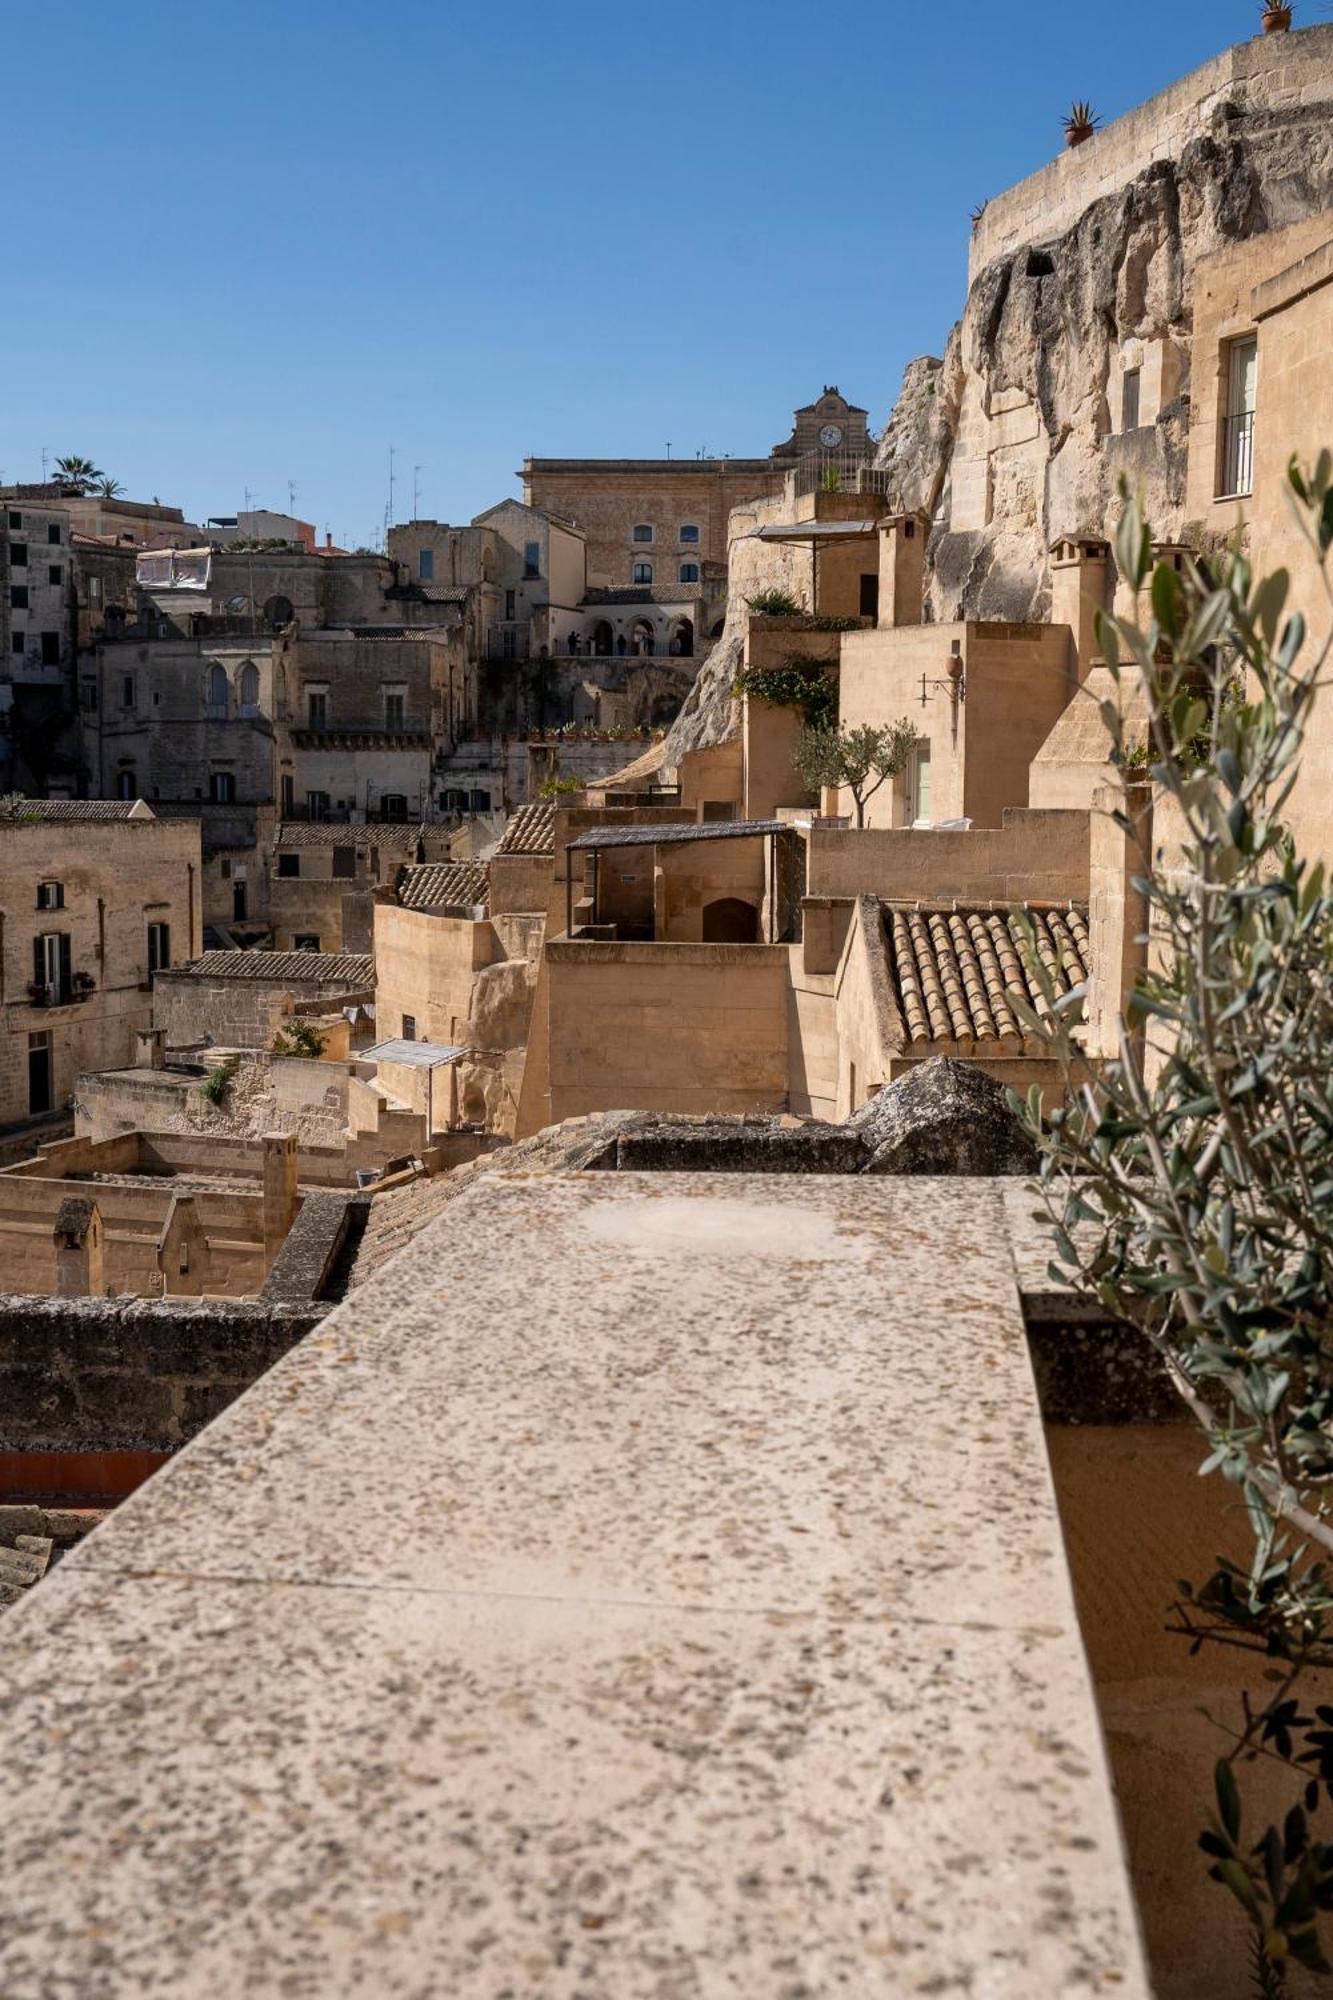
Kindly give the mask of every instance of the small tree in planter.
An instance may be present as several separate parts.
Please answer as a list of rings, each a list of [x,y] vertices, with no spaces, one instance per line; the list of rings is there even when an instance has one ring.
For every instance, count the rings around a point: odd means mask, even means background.
[[[852,793],[857,828],[864,828],[865,806],[886,781],[903,771],[919,738],[914,725],[905,717],[881,729],[866,724],[853,729],[829,728],[803,730],[791,760],[809,789],[817,792],[825,787],[845,787]]]
[[[1211,1821],[1201,1840],[1214,1877],[1235,1896],[1251,1924],[1256,1994],[1286,2000],[1288,1964],[1327,1973],[1319,1921],[1333,1911],[1333,1843],[1317,1838],[1313,1815],[1333,1797],[1333,1703],[1310,1699],[1310,1683],[1333,1666],[1333,897],[1324,867],[1301,861],[1283,822],[1313,701],[1333,657],[1333,637],[1310,650],[1301,614],[1285,615],[1286,572],[1256,582],[1238,547],[1212,568],[1151,567],[1151,534],[1138,503],[1128,503],[1117,540],[1118,567],[1139,595],[1145,621],[1099,617],[1098,643],[1113,674],[1142,682],[1151,716],[1146,773],[1112,700],[1101,709],[1127,789],[1115,820],[1139,848],[1153,952],[1118,1021],[1118,1051],[1092,1078],[1078,1075],[1081,994],[1060,995],[1034,950],[1027,957],[1050,1010],[1042,1019],[1013,992],[1010,1003],[1063,1068],[1067,1097],[1045,1128],[1035,1092],[1025,1113],[1043,1151],[1040,1186],[1053,1227],[1053,1275],[1090,1293],[1149,1341],[1207,1444],[1201,1472],[1220,1473],[1243,1502],[1254,1540],[1248,1571],[1225,1562],[1203,1583],[1181,1583],[1173,1624],[1193,1647],[1215,1642],[1255,1653],[1268,1685],[1225,1723]],[[1333,456],[1325,452],[1312,476],[1290,466],[1292,496],[1328,594],[1333,528]],[[1291,1804],[1281,1827],[1245,1826],[1240,1773],[1259,1756],[1288,1767]],[[1130,786],[1147,781],[1170,801],[1184,832],[1168,873],[1147,843]]]
[[[1265,34],[1271,34],[1289,31],[1292,25],[1293,9],[1291,5],[1283,4],[1273,4],[1271,0],[1267,0],[1261,10],[1262,27]]]

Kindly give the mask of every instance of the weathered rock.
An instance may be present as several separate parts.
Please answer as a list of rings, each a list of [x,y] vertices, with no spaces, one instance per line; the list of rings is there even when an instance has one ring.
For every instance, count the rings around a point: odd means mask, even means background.
[[[974,1067],[945,1057],[929,1060],[885,1088],[847,1122],[870,1153],[866,1173],[993,1176],[1031,1173],[1037,1165],[1036,1148],[1009,1108],[1003,1086]]]
[[[794,1122],[767,1116],[688,1118],[659,1113],[620,1131],[614,1163],[618,1171],[698,1171],[714,1173],[851,1174],[863,1171],[867,1156],[858,1132],[816,1121]]]

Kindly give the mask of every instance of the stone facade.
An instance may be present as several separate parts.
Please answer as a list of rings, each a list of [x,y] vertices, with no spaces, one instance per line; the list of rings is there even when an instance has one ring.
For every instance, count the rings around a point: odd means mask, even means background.
[[[2,985],[0,989],[0,1125],[37,1117],[68,1103],[77,1072],[121,1066],[133,1059],[136,1035],[150,1024],[152,968],[191,957],[202,943],[201,856],[198,826],[156,819],[140,804],[133,819],[84,818],[71,806],[68,817],[51,818],[33,801],[32,817],[0,820],[0,893]]]

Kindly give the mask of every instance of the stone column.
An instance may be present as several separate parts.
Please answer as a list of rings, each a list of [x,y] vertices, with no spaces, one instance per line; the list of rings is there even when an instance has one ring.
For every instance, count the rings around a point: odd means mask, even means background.
[[[65,1298],[105,1295],[103,1223],[96,1202],[88,1198],[70,1197],[62,1202],[53,1229],[56,1263],[56,1294]]]
[[[263,1218],[265,1269],[270,1268],[289,1231],[297,1213],[297,1164],[295,1135],[286,1133],[263,1134]]]

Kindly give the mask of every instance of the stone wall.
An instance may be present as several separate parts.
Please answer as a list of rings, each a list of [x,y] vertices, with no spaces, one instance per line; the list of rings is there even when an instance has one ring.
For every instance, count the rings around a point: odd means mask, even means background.
[[[1086,903],[1089,885],[1088,819],[1086,813],[1007,811],[1000,827],[970,831],[812,828],[808,840],[808,893],[817,897],[850,897],[867,893],[886,900]]]
[[[322,1305],[128,1300],[57,1299],[0,1294],[0,1453],[137,1450],[170,1451],[185,1443],[309,1331],[328,1308]]]
[[[181,971],[158,976],[153,989],[153,1025],[165,1030],[168,1047],[189,1048],[204,1044],[265,1050],[293,1011],[293,1002],[327,1002],[332,1010],[373,998],[373,992],[354,992],[338,982],[307,979],[274,980],[249,977],[212,977]]]
[[[30,1051],[35,1038],[49,1037],[54,1107],[68,1103],[78,1071],[123,1065],[133,1059],[136,1035],[149,1025],[148,925],[168,925],[172,958],[182,960],[198,951],[202,938],[200,829],[197,824],[148,818],[122,821],[0,821],[0,1124],[22,1120],[36,1107],[30,1095]],[[28,990],[34,979],[34,939],[45,932],[68,936],[71,974],[91,980],[87,995],[56,1005],[33,1005]],[[38,883],[58,883],[62,905],[55,909],[38,908]]]

